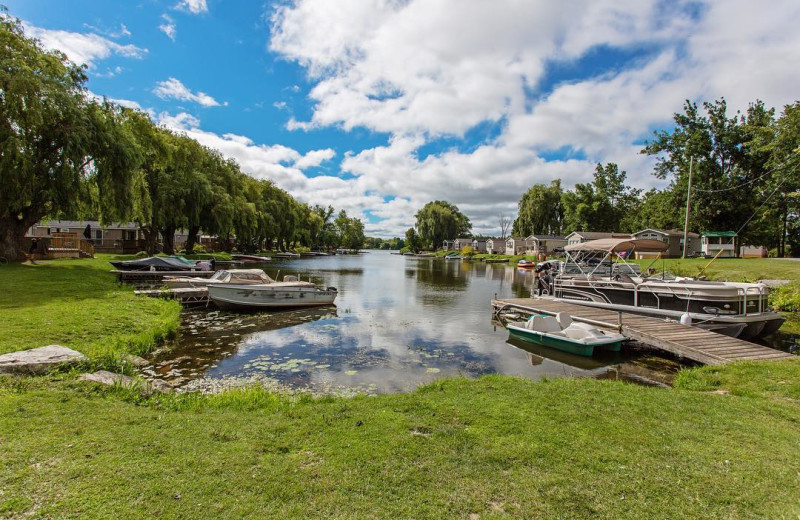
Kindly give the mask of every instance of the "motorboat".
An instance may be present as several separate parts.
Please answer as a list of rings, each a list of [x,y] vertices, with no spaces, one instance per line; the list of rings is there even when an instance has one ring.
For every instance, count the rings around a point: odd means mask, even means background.
[[[785,320],[780,314],[770,311],[768,303],[769,288],[763,284],[697,280],[693,278],[674,276],[667,272],[657,274],[648,268],[643,274],[639,265],[628,263],[625,258],[632,258],[636,252],[661,253],[667,250],[667,244],[658,240],[630,239],[616,239],[610,238],[565,246],[566,261],[554,264],[537,278],[536,292],[570,303],[674,320],[742,339],[756,338],[771,334],[778,330]]]
[[[273,259],[270,257],[256,255],[242,254],[232,254],[231,257],[233,260],[237,260],[247,262],[267,262]]]
[[[277,258],[298,258],[301,256],[299,253],[287,252],[280,252],[273,255]]]
[[[284,281],[260,284],[222,283],[208,285],[209,297],[217,306],[223,309],[240,309],[303,307],[329,305],[333,303],[338,293],[337,289],[333,287],[319,287],[312,283],[299,281],[292,277],[285,277]]]
[[[561,312],[554,316],[536,314],[532,315],[526,322],[510,322],[506,326],[512,336],[544,346],[571,353],[586,356],[592,356],[596,347],[617,353],[621,348],[622,343],[628,339],[621,334],[604,331],[586,323],[576,323],[568,313]]]
[[[533,261],[525,259],[520,259],[517,263],[517,267],[521,269],[533,269],[536,267],[536,263]]]
[[[163,283],[170,288],[206,287],[211,284],[227,283],[248,284],[256,284],[275,283],[275,280],[271,279],[262,269],[228,269],[216,271],[212,276],[207,278],[184,276],[172,276],[163,278]]]
[[[192,261],[180,256],[172,255],[174,256],[160,257],[157,256],[139,259],[122,261],[111,261],[110,263],[117,269],[123,271],[186,271],[199,270],[198,262]]]

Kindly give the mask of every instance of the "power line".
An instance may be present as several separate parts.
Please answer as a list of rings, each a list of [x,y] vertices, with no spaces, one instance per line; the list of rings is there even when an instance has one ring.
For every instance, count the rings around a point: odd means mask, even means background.
[[[763,174],[757,178],[746,182],[734,187],[725,188],[714,190],[706,190],[698,188],[695,188],[691,191],[695,192],[710,193],[717,193],[730,191],[739,189],[754,183],[771,174],[781,170],[788,166],[784,165],[783,166],[770,170]]]

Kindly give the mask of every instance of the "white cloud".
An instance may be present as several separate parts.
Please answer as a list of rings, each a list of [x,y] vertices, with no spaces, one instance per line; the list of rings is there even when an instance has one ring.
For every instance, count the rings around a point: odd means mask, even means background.
[[[206,107],[223,106],[227,106],[227,102],[221,104],[215,99],[209,95],[203,92],[193,92],[185,86],[182,82],[172,77],[165,81],[158,82],[156,87],[152,92],[162,99],[176,99],[182,101],[189,101],[194,102]]]
[[[295,161],[295,166],[301,169],[305,169],[318,166],[324,162],[329,160],[336,156],[336,152],[332,149],[324,149],[320,150],[314,150],[307,153],[302,157]]]
[[[140,59],[149,51],[145,48],[141,48],[132,44],[121,45],[108,39],[93,33],[79,33],[60,30],[53,30],[41,28],[27,23],[23,23],[25,35],[39,39],[45,48],[63,51],[71,61],[77,64],[84,64],[91,68],[95,67],[95,62],[116,55],[128,58]]]
[[[101,29],[88,24],[84,24],[84,27],[96,33],[116,39],[123,37],[130,37],[131,33],[125,25],[126,24],[120,24],[120,28],[116,30],[112,29]]]
[[[203,13],[208,11],[207,0],[181,0],[175,7],[175,9],[189,12],[193,14],[198,14]]]
[[[308,96],[315,110],[308,121],[288,117],[287,129],[309,131],[327,126],[349,130],[358,127],[391,134],[389,144],[345,155],[341,168],[357,177],[344,182],[366,203],[375,194],[380,200],[365,209],[385,220],[374,228],[397,234],[413,223],[413,212],[430,199],[445,199],[454,202],[472,218],[478,232],[492,233],[499,208],[512,213],[522,192],[532,184],[562,177],[565,187],[591,179],[596,162],[617,162],[635,186],[648,187],[660,184],[652,175],[653,158],[641,155],[641,140],[649,137],[651,130],[669,125],[685,100],[711,100],[725,96],[733,110],[746,108],[746,103],[759,99],[778,107],[797,99],[800,69],[789,64],[800,63],[800,4],[791,0],[771,2],[769,11],[749,1],[575,0],[568,9],[551,2],[432,0],[340,0],[296,0],[273,10],[270,49],[306,68],[313,85]],[[489,138],[427,156],[418,156],[425,145],[442,136],[461,136],[478,125],[487,123],[500,129]],[[582,65],[610,49],[620,56],[635,56],[586,76],[556,84],[548,75],[554,64],[568,71],[580,59],[572,71],[585,74]]]
[[[163,23],[157,28],[166,35],[172,42],[176,41],[177,33],[177,29],[175,24],[172,18],[166,14],[162,14],[161,19],[162,17]]]

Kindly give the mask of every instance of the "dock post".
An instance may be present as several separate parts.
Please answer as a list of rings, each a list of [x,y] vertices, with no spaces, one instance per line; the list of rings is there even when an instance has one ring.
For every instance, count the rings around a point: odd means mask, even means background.
[[[622,333],[622,311],[618,312],[618,319],[617,324],[618,332],[621,333]]]

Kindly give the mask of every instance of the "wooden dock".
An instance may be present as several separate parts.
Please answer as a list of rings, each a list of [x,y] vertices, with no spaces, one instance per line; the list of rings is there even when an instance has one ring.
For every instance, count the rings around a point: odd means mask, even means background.
[[[183,288],[163,289],[141,290],[135,290],[134,293],[138,295],[160,298],[177,300],[184,305],[197,305],[206,304],[210,301],[207,287],[199,287],[197,288]]]
[[[559,312],[567,312],[576,321],[582,321],[604,329],[619,331],[625,336],[648,346],[669,352],[681,357],[706,364],[713,365],[736,361],[755,360],[778,360],[798,357],[791,354],[753,343],[671,321],[562,302],[547,298],[492,299],[492,306],[495,312],[506,309],[511,309],[525,313],[554,315]]]
[[[216,271],[157,271],[135,270],[128,271],[126,270],[111,270],[110,273],[115,274],[120,282],[128,283],[155,282],[160,282],[166,276],[175,276],[196,277],[207,278],[213,275]]]

